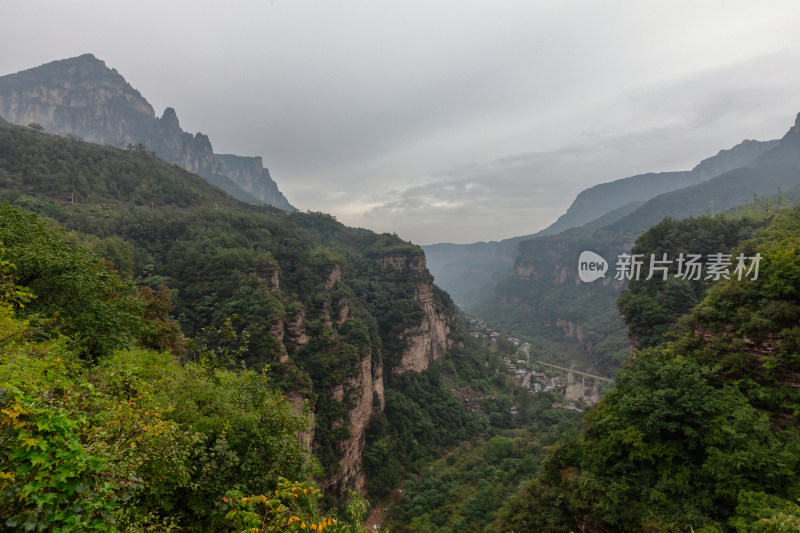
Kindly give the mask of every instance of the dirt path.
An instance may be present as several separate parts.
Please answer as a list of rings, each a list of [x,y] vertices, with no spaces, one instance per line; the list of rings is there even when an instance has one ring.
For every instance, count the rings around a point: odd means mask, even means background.
[[[381,531],[385,524],[388,512],[390,508],[399,504],[403,497],[403,494],[400,489],[394,488],[389,496],[381,500],[379,500],[371,511],[365,523],[365,525],[368,531]]]

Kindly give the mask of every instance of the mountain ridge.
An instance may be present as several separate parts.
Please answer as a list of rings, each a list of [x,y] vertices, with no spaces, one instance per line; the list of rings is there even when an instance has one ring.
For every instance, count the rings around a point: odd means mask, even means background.
[[[729,149],[720,151],[715,155],[703,160],[689,171],[679,171],[641,174],[595,185],[579,193],[564,215],[536,235],[551,235],[572,227],[581,226],[630,202],[647,200],[663,193],[676,190],[711,179],[730,170],[748,165],[768,151],[778,145],[778,140],[764,141],[745,140]]]
[[[467,244],[440,243],[423,246],[432,272],[440,284],[462,308],[469,312],[474,311],[482,300],[492,296],[494,287],[505,276],[512,274],[518,245],[525,240],[557,235],[566,231],[593,231],[613,224],[637,211],[648,201],[668,191],[676,191],[688,186],[713,179],[737,166],[751,163],[780,144],[780,140],[764,141],[745,140],[731,148],[720,150],[717,154],[704,159],[689,171],[681,171],[640,174],[592,186],[579,193],[567,211],[548,227],[536,233],[502,240]],[[466,280],[462,285],[454,280]],[[627,189],[627,194],[618,194]]]
[[[213,332],[222,323],[244,339],[231,366],[258,369],[268,365],[275,385],[283,390],[301,413],[306,403],[313,414],[302,439],[319,457],[325,472],[321,485],[332,493],[343,494],[348,487],[364,491],[367,481],[363,460],[369,423],[385,411],[384,389],[393,394],[392,385],[408,370],[416,374],[432,366],[462,339],[454,307],[445,293],[434,286],[421,249],[392,235],[349,228],[323,213],[302,213],[249,205],[230,197],[196,175],[156,157],[148,150],[124,149],[46,133],[0,120],[0,206],[11,205],[52,218],[109,260],[107,264],[139,286],[162,291],[166,302],[176,307],[176,321],[186,333],[205,342],[225,352],[230,346],[217,347]]]
[[[217,161],[209,137],[202,133],[191,134],[181,129],[175,108],[167,107],[161,117],[157,117],[151,104],[115,69],[107,67],[105,63],[90,53],[55,61],[16,73],[0,76],[0,115],[10,122],[21,125],[39,124],[47,131],[63,135],[76,135],[91,142],[117,146],[140,145],[168,161],[175,163],[201,176],[240,200],[256,205],[267,204],[289,211],[295,210],[278,188],[271,176],[261,170],[229,176]]]

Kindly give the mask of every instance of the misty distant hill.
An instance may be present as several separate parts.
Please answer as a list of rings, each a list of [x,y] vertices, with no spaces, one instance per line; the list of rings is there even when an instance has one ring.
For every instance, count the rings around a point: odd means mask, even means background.
[[[627,215],[607,225],[606,229],[611,232],[624,230],[638,234],[643,232],[666,217],[678,219],[705,214],[711,214],[749,203],[756,197],[771,197],[781,192],[787,192],[800,185],[800,114],[798,114],[794,125],[780,141],[772,141],[762,145],[770,144],[770,148],[746,165],[730,170],[702,183],[659,195],[649,200]]]
[[[739,144],[702,161],[690,171],[650,173],[624,178],[590,187],[579,194],[565,214],[547,228],[537,233],[503,240],[462,245],[445,243],[423,246],[427,256],[429,268],[439,283],[464,310],[473,311],[487,298],[493,297],[495,287],[500,280],[512,274],[518,244],[527,239],[558,234],[568,230],[590,233],[625,218],[632,224],[646,209],[639,211],[640,215],[632,216],[649,200],[667,192],[676,191],[707,181],[733,169],[753,163],[760,157],[779,146],[779,140],[765,141],[746,140]],[[659,219],[638,230],[642,231],[665,216],[662,212]],[[696,209],[692,212],[702,213],[706,211]],[[722,209],[723,201],[717,207]],[[640,225],[647,222],[635,222]]]
[[[546,230],[535,235],[496,242],[463,245],[441,244],[424,247],[435,279],[465,311],[514,333],[550,343],[547,350],[610,372],[627,354],[627,335],[614,304],[625,283],[606,276],[602,283],[584,284],[578,279],[576,268],[578,257],[583,250],[592,250],[607,258],[630,251],[637,236],[667,217],[677,219],[721,212],[753,202],[754,198],[765,199],[782,195],[792,201],[800,191],[800,118],[799,114],[794,125],[782,139],[768,142],[746,141],[705,160],[690,171],[640,175],[592,187],[578,195],[568,212]]]
[[[629,203],[645,201],[660,194],[677,190],[706,181],[730,170],[748,165],[766,152],[778,145],[777,140],[763,142],[746,140],[728,150],[722,150],[715,156],[705,159],[690,171],[653,173],[642,174],[597,185],[580,192],[565,214],[547,228],[536,235],[553,235],[570,228],[584,225]]]

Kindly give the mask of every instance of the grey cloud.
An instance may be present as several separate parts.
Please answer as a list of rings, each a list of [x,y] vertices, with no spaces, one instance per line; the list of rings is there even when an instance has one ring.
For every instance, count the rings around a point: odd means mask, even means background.
[[[148,98],[159,114],[168,106],[175,107],[184,129],[208,134],[217,151],[262,156],[282,190],[298,208],[330,212],[348,224],[397,233],[418,242],[491,240],[534,232],[554,221],[582,189],[598,183],[649,171],[685,169],[746,137],[761,139],[780,137],[800,109],[797,9],[789,0],[764,6],[742,1],[726,2],[724,8],[690,0],[634,4],[618,0],[596,3],[445,1],[406,0],[402,2],[290,0],[232,2],[221,6],[186,1],[113,3],[76,0],[67,7],[40,0],[7,0],[6,17],[0,19],[0,46],[15,53],[0,55],[0,74],[91,51],[117,69]],[[35,32],[24,22],[36,19]]]

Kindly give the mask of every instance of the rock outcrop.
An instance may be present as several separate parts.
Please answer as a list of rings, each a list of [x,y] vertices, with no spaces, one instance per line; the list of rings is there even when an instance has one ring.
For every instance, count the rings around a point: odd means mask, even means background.
[[[424,314],[420,325],[405,329],[401,334],[402,339],[406,341],[406,347],[392,370],[395,374],[407,371],[421,371],[428,368],[432,362],[443,356],[452,345],[452,341],[449,337],[451,319],[435,301],[433,279],[426,267],[425,255],[421,253],[412,255],[407,253],[395,252],[380,257],[377,261],[378,268],[385,276],[392,277],[402,274],[409,276],[414,280],[414,298],[423,310]]]
[[[47,132],[78,135],[91,142],[115,145],[123,145],[140,142],[149,135],[155,119],[155,113],[152,107],[137,90],[130,86],[116,70],[107,68],[104,64],[89,53],[75,58],[55,62],[15,74],[0,77],[0,116],[13,123],[24,125],[39,123]]]
[[[162,158],[178,164],[190,171],[203,176],[209,176],[215,174],[215,159],[210,141],[207,136],[200,133],[193,135],[182,130],[176,113],[173,108],[167,107],[161,118],[156,120],[152,136],[144,141],[145,145],[154,150]]]
[[[373,415],[384,410],[384,369],[395,373],[424,370],[434,361],[443,356],[453,342],[449,337],[454,317],[437,299],[432,277],[427,269],[424,254],[417,250],[386,253],[375,259],[375,265],[382,278],[381,283],[390,288],[406,293],[407,299],[415,301],[420,308],[421,319],[417,325],[403,329],[399,335],[405,346],[401,353],[392,359],[396,363],[384,365],[371,350],[362,353],[359,372],[324,393],[329,400],[346,403],[351,406],[344,418],[337,422],[334,428],[346,425],[349,436],[338,443],[338,463],[336,471],[322,483],[325,488],[340,493],[346,488],[362,491],[366,485],[362,459],[367,427]],[[331,330],[331,337],[336,338],[335,331],[353,317],[349,301],[339,300],[323,306],[323,319],[326,329]],[[334,291],[337,284],[344,276],[341,267],[335,266],[328,275],[324,287],[324,291]],[[383,359],[387,361],[387,353],[383,352]]]
[[[362,453],[365,445],[366,429],[373,414],[382,411],[385,407],[382,365],[374,365],[371,352],[362,359],[359,374],[334,388],[329,394],[335,401],[343,401],[346,395],[355,405],[347,414],[350,437],[340,442],[339,447],[341,452],[337,472],[323,483],[324,489],[332,489],[337,493],[342,493],[346,487],[363,493],[366,486],[366,478],[363,468]]]
[[[419,327],[407,330],[403,335],[408,341],[408,346],[402,355],[400,363],[392,369],[396,373],[401,373],[409,370],[418,372],[427,369],[432,362],[442,357],[451,346],[453,342],[448,337],[450,330],[447,318],[441,308],[436,305],[433,300],[433,283],[420,283],[417,288],[416,299],[425,311],[425,315]]]
[[[301,348],[311,340],[311,337],[307,334],[304,323],[305,315],[305,311],[301,309],[292,319],[285,323],[284,327],[286,332],[286,336],[295,346],[295,352]]]
[[[557,319],[555,325],[562,329],[565,337],[574,339],[583,342],[585,338],[584,328],[583,326],[572,321]]]
[[[183,131],[174,108],[168,107],[160,118],[156,117],[154,110],[147,100],[118,73],[90,54],[54,62],[21,72],[0,77],[0,117],[18,125],[39,124],[48,132],[63,135],[77,135],[88,141],[122,147],[143,147],[154,152],[160,157],[198,174],[240,200],[257,205],[268,204],[286,210],[295,210],[279,190],[259,158],[223,156],[223,162],[217,161],[209,137],[201,133],[193,134]],[[230,167],[230,176],[225,168]]]
[[[315,416],[313,410],[309,408],[307,399],[301,394],[294,392],[290,392],[286,394],[286,399],[291,403],[293,411],[300,416],[306,415],[308,418],[308,424],[305,431],[301,431],[297,433],[298,440],[311,450],[314,437],[315,425]]]
[[[254,197],[268,204],[291,212],[296,210],[279,190],[277,185],[272,178],[268,169],[263,167],[263,162],[260,156],[250,157],[227,154],[213,154],[218,167],[219,172],[227,176],[240,187]]]

